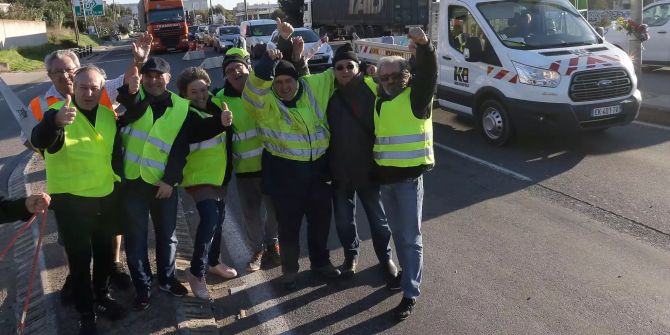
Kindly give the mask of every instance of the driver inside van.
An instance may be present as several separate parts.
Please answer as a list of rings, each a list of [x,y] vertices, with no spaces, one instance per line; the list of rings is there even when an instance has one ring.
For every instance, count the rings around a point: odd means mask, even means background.
[[[530,12],[527,11],[520,14],[519,13],[515,13],[513,18],[509,19],[511,25],[502,32],[509,37],[524,38],[529,37],[534,34],[532,29],[533,23],[533,18]]]

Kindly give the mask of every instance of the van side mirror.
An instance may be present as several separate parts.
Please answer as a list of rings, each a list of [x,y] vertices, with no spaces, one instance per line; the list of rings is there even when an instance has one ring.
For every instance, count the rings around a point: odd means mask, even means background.
[[[480,39],[477,37],[469,37],[466,41],[464,52],[465,60],[468,62],[480,62],[483,58],[483,51]]]
[[[604,37],[605,35],[605,31],[604,27],[597,27],[596,29],[597,33],[601,36],[599,37]]]

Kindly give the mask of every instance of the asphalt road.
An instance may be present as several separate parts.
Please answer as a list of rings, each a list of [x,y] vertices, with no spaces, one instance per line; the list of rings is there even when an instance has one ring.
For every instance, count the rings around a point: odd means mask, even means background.
[[[244,289],[216,298],[212,308],[220,333],[275,334],[410,334],[670,334],[670,318],[667,312],[670,305],[670,212],[670,180],[667,176],[670,162],[666,157],[670,149],[670,129],[641,123],[581,136],[525,137],[504,148],[490,147],[471,126],[447,111],[436,109],[434,113],[437,167],[425,176],[424,224],[424,280],[421,297],[411,318],[399,324],[392,321],[389,312],[400,301],[400,295],[391,295],[386,291],[377,266],[362,209],[358,212],[362,249],[357,277],[347,281],[325,282],[306,271],[300,274],[298,291],[288,294],[283,294],[277,279],[281,272],[277,267],[255,275],[244,275],[245,251],[236,250],[239,241],[225,240],[237,235],[228,232],[242,229],[234,188],[230,188],[224,242],[233,252],[222,256],[241,270]],[[121,74],[130,61],[129,50],[117,50],[107,54],[97,62],[111,75]],[[0,124],[4,162],[22,151],[9,124]],[[109,328],[111,333],[128,333],[128,329],[144,329],[153,333],[168,333],[174,328],[134,327],[129,322],[147,322],[141,314],[134,314],[124,324],[124,330]],[[184,67],[199,65],[201,61],[181,61],[182,53],[161,55],[172,64],[173,81]],[[172,315],[173,303],[153,304],[147,316]],[[343,257],[333,228],[330,243],[334,264],[341,264]],[[221,68],[210,70],[214,86],[221,86]],[[244,308],[248,317],[237,320],[234,314]],[[309,269],[304,251],[300,269]],[[191,212],[193,207],[186,202],[184,212]]]

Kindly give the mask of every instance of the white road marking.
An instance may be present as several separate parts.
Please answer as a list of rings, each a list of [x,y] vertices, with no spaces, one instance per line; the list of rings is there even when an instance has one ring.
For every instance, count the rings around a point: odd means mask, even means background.
[[[534,182],[531,178],[521,174],[500,166],[495,164],[473,156],[458,150],[436,142],[433,142],[435,146],[460,157],[469,160],[498,172],[512,177],[519,180],[527,182]]]
[[[670,131],[670,127],[656,124],[649,123],[641,121],[633,121],[633,123],[637,124],[654,128],[664,130]]]

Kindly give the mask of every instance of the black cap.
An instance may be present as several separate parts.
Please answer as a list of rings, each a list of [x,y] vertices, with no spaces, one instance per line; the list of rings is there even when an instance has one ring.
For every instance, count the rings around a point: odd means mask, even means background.
[[[170,66],[168,62],[162,58],[158,57],[151,57],[142,67],[139,73],[145,74],[149,72],[154,71],[161,73],[170,73]]]
[[[225,72],[226,67],[230,64],[234,62],[238,62],[248,66],[250,65],[249,59],[248,57],[244,57],[238,54],[228,54],[224,57],[222,65],[224,72]]]
[[[275,78],[281,75],[285,75],[290,76],[297,80],[298,80],[298,73],[295,68],[293,64],[291,62],[282,59],[282,60],[278,61],[274,69],[274,76]]]
[[[338,61],[343,60],[351,60],[360,63],[358,56],[357,56],[352,47],[350,43],[346,43],[346,44],[341,45],[337,50],[333,58],[333,60],[332,64],[335,65]]]

